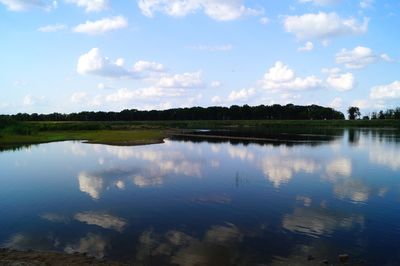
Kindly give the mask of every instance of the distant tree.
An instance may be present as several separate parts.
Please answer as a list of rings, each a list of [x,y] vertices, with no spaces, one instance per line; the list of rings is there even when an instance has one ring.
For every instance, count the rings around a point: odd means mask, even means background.
[[[378,114],[378,119],[385,119],[385,115],[383,111],[381,109]]]
[[[369,116],[367,114],[365,117],[364,115],[362,119],[365,120],[370,120]]]
[[[377,112],[372,112],[371,118],[372,120],[376,120],[378,117]]]
[[[358,107],[356,107],[352,106],[354,107],[349,107],[348,110],[348,116],[349,120],[353,120],[357,119],[361,117],[361,115],[360,111]]]

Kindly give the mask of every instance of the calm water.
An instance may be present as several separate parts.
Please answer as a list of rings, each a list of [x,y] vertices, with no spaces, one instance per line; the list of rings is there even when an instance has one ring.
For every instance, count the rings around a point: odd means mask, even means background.
[[[234,143],[211,140],[181,138],[166,140],[165,144],[131,147],[120,147],[67,142],[45,144],[13,151],[0,152],[0,242],[2,246],[19,249],[32,249],[87,253],[97,257],[145,265],[266,265],[308,264],[307,258],[310,254],[316,259],[310,263],[318,263],[325,259],[336,264],[338,254],[348,253],[352,264],[363,262],[368,265],[400,265],[400,135],[390,131],[352,131],[340,130],[329,136],[305,134],[294,138],[305,142],[290,142],[291,134],[286,134],[286,141],[269,143]]]

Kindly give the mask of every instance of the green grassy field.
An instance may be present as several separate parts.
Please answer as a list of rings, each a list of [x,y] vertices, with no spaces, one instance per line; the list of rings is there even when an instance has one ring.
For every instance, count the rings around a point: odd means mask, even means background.
[[[80,140],[92,143],[97,143],[115,145],[138,145],[156,143],[160,143],[172,131],[182,129],[197,129],[201,128],[205,129],[226,128],[286,128],[313,128],[317,129],[332,128],[393,128],[400,129],[400,120],[357,120],[353,121],[343,120],[306,121],[302,120],[239,120],[237,121],[149,121],[127,122],[122,121],[110,122],[3,122],[0,125],[0,148],[18,147],[24,145],[70,140]]]
[[[66,131],[68,130],[60,131],[41,131],[30,134],[0,134],[0,148],[9,148],[33,144],[45,143],[58,141],[73,140],[81,140],[90,143],[94,143],[114,145],[140,145],[157,143],[161,143],[163,139],[166,135],[164,131],[160,130],[94,130]]]

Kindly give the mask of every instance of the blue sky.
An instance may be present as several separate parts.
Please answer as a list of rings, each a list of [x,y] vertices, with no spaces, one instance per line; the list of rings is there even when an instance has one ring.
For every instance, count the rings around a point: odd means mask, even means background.
[[[41,113],[60,112],[66,113],[85,110],[160,109],[176,107],[246,104],[319,104],[345,111],[349,105],[359,106],[364,113],[379,109],[400,106],[400,40],[399,35],[400,17],[400,0],[293,0],[289,1],[219,0],[0,0],[0,73],[0,113],[35,112]]]

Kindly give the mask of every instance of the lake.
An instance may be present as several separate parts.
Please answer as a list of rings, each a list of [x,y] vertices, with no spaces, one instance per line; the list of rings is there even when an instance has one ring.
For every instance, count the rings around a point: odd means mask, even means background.
[[[164,144],[127,147],[87,144],[79,142],[59,142],[0,152],[0,246],[16,249],[31,249],[86,253],[92,256],[139,265],[278,265],[319,263],[325,260],[338,264],[338,254],[348,254],[351,265],[400,265],[400,133],[389,130],[351,130],[297,134],[293,132],[269,133],[264,137],[270,141],[233,140],[228,142],[220,138],[208,138],[209,132],[204,130],[197,132],[199,136],[178,136],[165,140]],[[243,136],[230,131],[217,134]]]

